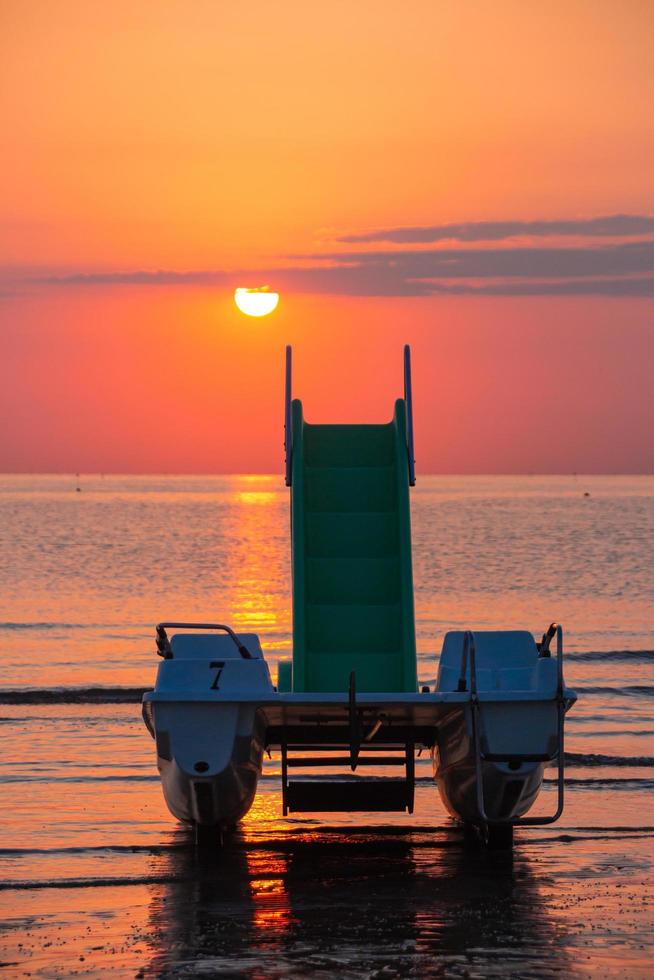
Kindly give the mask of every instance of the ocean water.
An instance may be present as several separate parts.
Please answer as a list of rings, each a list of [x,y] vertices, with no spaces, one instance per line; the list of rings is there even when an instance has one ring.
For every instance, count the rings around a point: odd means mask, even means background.
[[[528,628],[539,635],[553,619],[565,625],[566,679],[580,697],[567,719],[567,809],[558,825],[517,832],[513,860],[468,849],[440,805],[427,758],[418,758],[415,814],[281,816],[278,758],[267,761],[256,804],[226,850],[210,859],[194,851],[188,831],[169,815],[162,800],[151,740],[140,719],[140,694],[152,684],[156,667],[153,624],[164,619],[218,620],[259,634],[271,666],[291,647],[289,496],[279,476],[190,477],[4,476],[0,478],[0,704],[2,811],[0,829],[0,965],[8,975],[325,977],[651,975],[654,740],[654,477],[421,477],[411,497],[420,682],[433,684],[442,637],[449,628]],[[553,809],[553,781],[548,782],[537,807]]]

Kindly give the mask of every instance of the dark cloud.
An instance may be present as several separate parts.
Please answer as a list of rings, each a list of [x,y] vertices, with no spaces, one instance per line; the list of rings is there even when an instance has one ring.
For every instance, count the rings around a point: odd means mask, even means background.
[[[439,282],[431,284],[430,294],[502,296],[581,296],[650,297],[654,296],[654,276],[617,279],[582,279],[562,281],[538,282],[511,281],[498,283],[486,283],[479,285],[460,283],[455,284]]]
[[[245,284],[259,285],[265,283],[280,291],[322,294],[364,296],[495,295],[535,296],[559,295],[654,296],[654,241],[634,241],[626,243],[569,247],[507,247],[428,249],[396,249],[392,251],[347,251],[295,256],[295,263],[284,268],[262,268],[244,271],[206,270],[181,272],[177,271],[85,272],[24,277],[10,284],[14,291],[41,286],[71,287],[94,287],[106,285],[205,285],[226,289]]]
[[[602,246],[566,247],[530,247],[410,250],[323,253],[306,256],[314,260],[337,262],[341,265],[384,268],[405,278],[443,278],[447,279],[503,277],[558,278],[636,275],[654,271],[654,242],[640,241]]]
[[[452,240],[468,242],[477,241],[497,241],[519,236],[565,236],[620,237],[649,234],[654,233],[654,217],[643,215],[624,215],[619,214],[588,219],[572,220],[475,222],[412,227],[400,227],[340,236],[336,240],[343,243],[359,243],[388,242],[402,244],[413,244]]]
[[[654,297],[654,275],[646,276],[533,280],[513,278],[482,282],[421,277],[406,277],[398,270],[366,266],[353,268],[345,267],[331,267],[323,269],[298,269],[286,270],[275,279],[275,286],[281,291],[336,295],[366,296],[411,297],[444,295],[511,296],[585,296]]]
[[[406,297],[415,296],[453,295],[504,296],[588,296],[645,297],[654,296],[654,275],[644,276],[534,280],[524,278],[496,279],[485,281],[458,280],[421,276],[408,276],[398,269],[390,269],[381,266],[331,267],[321,269],[287,269],[274,280],[276,288],[295,292],[336,295]]]
[[[77,285],[81,286],[114,285],[131,285],[152,284],[156,285],[195,284],[225,284],[238,277],[220,270],[208,270],[180,272],[172,270],[160,270],[150,271],[140,270],[127,272],[78,272],[47,274],[33,276],[23,280],[38,285]]]

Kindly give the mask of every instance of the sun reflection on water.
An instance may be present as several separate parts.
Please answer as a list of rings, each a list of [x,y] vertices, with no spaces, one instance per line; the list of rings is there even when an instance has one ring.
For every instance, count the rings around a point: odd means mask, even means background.
[[[288,859],[286,855],[272,852],[247,851],[247,861],[253,906],[252,919],[253,925],[262,938],[269,937],[275,941],[279,941],[289,925],[291,918],[290,901],[286,883],[288,872]]]
[[[264,505],[273,503],[277,499],[277,494],[269,491],[242,491],[236,495],[238,502],[244,504],[257,504]]]

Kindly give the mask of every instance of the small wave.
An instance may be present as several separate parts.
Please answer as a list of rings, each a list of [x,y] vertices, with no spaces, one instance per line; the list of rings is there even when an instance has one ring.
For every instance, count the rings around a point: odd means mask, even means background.
[[[90,774],[63,776],[48,774],[46,775],[9,775],[0,777],[0,784],[33,783],[48,783],[52,784],[71,783],[154,783],[160,780],[159,774],[129,774],[95,775]],[[654,788],[654,779],[633,777],[588,777],[566,777],[566,786],[592,786],[599,785],[608,786],[621,785],[637,786],[641,788]],[[367,778],[346,773],[334,773],[329,776],[331,782],[356,782]],[[281,776],[280,772],[274,773],[262,773],[259,778],[260,783],[278,783]],[[425,784],[431,785],[435,781],[432,775],[424,776],[416,775],[415,780],[416,785]],[[311,781],[322,777],[318,772],[294,778],[299,781]],[[391,781],[396,777],[389,775],[379,775],[374,777],[376,781]],[[545,778],[544,783],[555,784],[557,779]]]
[[[566,788],[574,786],[585,788],[608,788],[649,790],[654,789],[654,779],[648,778],[632,778],[628,777],[622,778],[617,777],[595,778],[586,778],[566,777],[565,782]],[[544,784],[550,784],[555,785],[557,781],[556,779],[548,778],[543,780]]]
[[[638,737],[638,738],[654,736],[654,729],[645,728],[635,729],[619,729],[599,729],[591,731],[575,731],[575,739],[582,738],[597,738],[602,737],[610,739],[621,737]],[[589,720],[595,720],[606,721],[605,716],[589,716]],[[567,720],[567,724],[574,724],[578,719],[573,716]]]
[[[138,876],[103,878],[82,878],[23,880],[10,880],[0,881],[0,890],[24,890],[56,888],[61,889],[71,889],[80,888],[130,886],[160,884],[171,884],[194,880],[187,877],[171,875],[143,875]]]
[[[531,837],[529,841],[530,844],[574,843],[578,842],[589,841],[614,840],[615,838],[612,828],[608,828],[605,834],[598,833],[586,834],[574,834],[566,832],[548,836],[540,839]],[[632,832],[623,832],[619,835],[621,840],[642,840],[645,835],[639,828],[631,828]]]
[[[571,652],[565,653],[565,660],[588,662],[602,662],[606,661],[617,662],[628,662],[633,663],[654,662],[654,650],[612,650],[610,651],[593,651]]]
[[[571,826],[566,829],[569,831],[599,832],[613,835],[617,834],[628,833],[649,834],[654,833],[654,826],[650,825],[580,825],[576,826]]]
[[[88,783],[119,782],[152,782],[159,781],[160,777],[155,774],[141,774],[85,775],[63,776],[49,774],[43,775],[13,775],[0,776],[0,784],[25,783]]]
[[[194,849],[195,844],[189,843],[169,844],[165,845],[159,844],[140,845],[136,844],[116,845],[97,845],[44,848],[0,848],[0,857],[15,857],[33,855],[51,855],[59,856],[64,854],[77,855],[96,854],[103,855],[116,854],[141,853],[151,855],[156,855],[180,852],[184,853]]]
[[[79,630],[109,628],[102,624],[90,623],[92,624],[56,622],[19,622],[7,621],[5,622],[0,622],[0,630],[16,631],[21,630]]]
[[[15,726],[26,724],[30,726],[37,724],[58,722],[63,719],[55,718],[51,715],[27,714],[22,716],[16,715],[0,716],[0,725]],[[108,722],[108,718],[104,715],[100,716],[96,714],[66,716],[63,720],[68,721],[74,717],[75,724],[79,726],[85,724],[90,726],[99,727],[105,726]],[[117,713],[111,716],[110,723],[113,730],[119,727],[130,728],[134,726],[135,720],[134,714],[130,712],[127,716]]]
[[[633,697],[650,697],[654,696],[654,685],[623,685],[614,687],[610,686],[579,686],[575,685],[575,693],[587,695],[586,694]]]
[[[148,687],[129,688],[125,687],[97,687],[83,688],[60,688],[0,690],[0,704],[77,704],[92,703],[96,704],[127,703],[137,703],[141,701],[144,693],[152,689]],[[635,697],[654,697],[654,685],[628,685],[619,687],[601,686],[575,687],[576,693],[583,694]]]
[[[580,736],[596,738],[603,734],[610,739],[620,734],[630,734],[641,735],[645,733],[650,734],[652,730],[644,729],[633,729],[629,731],[611,731],[602,733],[599,728],[590,730],[585,726],[605,723],[617,717],[622,724],[637,725],[643,723],[643,715],[636,713],[630,715],[625,711],[625,705],[618,705],[612,703],[610,716],[606,706],[602,712],[597,714],[574,712],[566,718],[566,729],[569,725],[570,730],[574,732],[575,738]],[[647,724],[651,724],[652,719],[648,716],[645,720]]]
[[[626,757],[592,753],[587,754],[565,752],[565,759],[566,765],[581,767],[649,767],[654,766],[654,757],[648,756],[630,756]]]
[[[83,688],[58,688],[36,689],[0,690],[0,704],[33,704],[85,704],[140,703],[144,693],[152,689],[148,687],[129,688],[125,687],[98,687]],[[631,685],[618,687],[601,686],[575,687],[576,693],[583,694],[635,697],[654,697],[654,685]]]
[[[152,688],[102,687],[91,687],[87,688],[58,688],[36,689],[8,690],[0,691],[0,704],[87,704],[138,703],[142,700],[143,694]]]

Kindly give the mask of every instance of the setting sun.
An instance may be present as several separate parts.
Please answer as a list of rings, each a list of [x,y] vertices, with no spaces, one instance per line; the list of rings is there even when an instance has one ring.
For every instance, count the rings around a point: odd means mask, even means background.
[[[240,311],[249,316],[258,317],[264,316],[273,312],[279,304],[279,294],[275,292],[270,292],[267,286],[263,287],[255,288],[240,287],[235,289],[234,298],[236,304]]]

